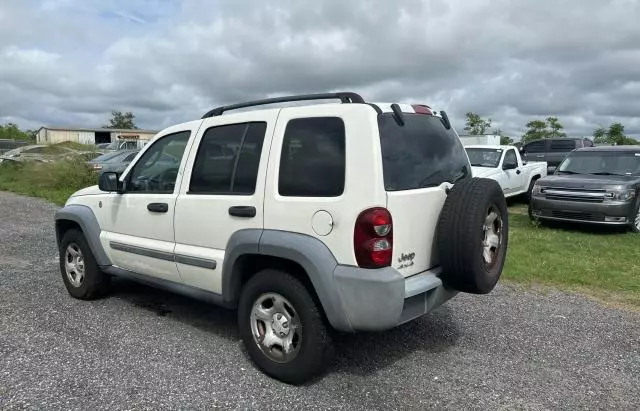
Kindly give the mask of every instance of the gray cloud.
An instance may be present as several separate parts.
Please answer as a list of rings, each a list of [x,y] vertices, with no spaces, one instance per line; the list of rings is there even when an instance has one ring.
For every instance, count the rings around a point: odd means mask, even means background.
[[[466,110],[492,118],[495,126],[516,137],[522,134],[527,120],[557,115],[571,135],[590,135],[594,128],[621,121],[629,134],[640,134],[640,116],[637,110],[640,93],[640,29],[636,22],[640,9],[638,0],[566,0],[555,2],[492,0],[461,1],[427,0],[386,1],[382,0],[329,0],[313,2],[238,0],[232,2],[135,0],[110,2],[70,0],[27,1],[7,0],[0,7],[0,122],[11,120],[30,127],[45,124],[102,125],[112,109],[133,110],[141,127],[158,128],[199,117],[212,106],[266,95],[352,89],[375,101],[423,102],[448,111],[458,129],[462,129]]]

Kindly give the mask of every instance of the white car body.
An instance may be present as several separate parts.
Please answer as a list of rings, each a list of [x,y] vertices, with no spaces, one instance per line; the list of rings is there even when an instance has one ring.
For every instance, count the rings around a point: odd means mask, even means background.
[[[89,300],[105,290],[106,279],[117,275],[239,310],[239,324],[245,345],[266,372],[287,381],[303,381],[324,365],[322,352],[328,351],[324,320],[317,320],[319,311],[333,329],[344,332],[385,330],[427,314],[461,292],[484,294],[491,292],[501,275],[508,243],[507,203],[497,182],[487,179],[474,179],[466,151],[445,112],[436,113],[424,105],[367,103],[357,94],[349,92],[279,98],[278,102],[339,98],[343,103],[317,104],[226,113],[235,109],[267,104],[265,100],[212,109],[200,119],[168,127],[145,145],[122,173],[101,173],[99,185],[77,191],[55,216],[62,277],[71,296]],[[306,346],[296,354],[293,344]],[[302,339],[301,331],[313,337]]]
[[[505,197],[511,197],[523,194],[528,193],[535,181],[547,175],[547,162],[523,162],[518,149],[514,146],[510,145],[467,145],[465,148],[472,164],[472,172],[474,177],[485,178],[489,178],[495,180],[499,183],[503,190]],[[473,152],[482,153],[487,162],[481,165],[477,160],[474,163]],[[515,158],[515,167],[505,167],[505,160],[509,155],[511,159]]]

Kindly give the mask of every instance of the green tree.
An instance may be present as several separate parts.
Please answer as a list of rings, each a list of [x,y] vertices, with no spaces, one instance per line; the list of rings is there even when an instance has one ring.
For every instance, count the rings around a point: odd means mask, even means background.
[[[135,115],[131,112],[112,111],[112,116],[105,128],[120,129],[139,129],[135,124]]]
[[[464,130],[471,135],[481,135],[485,134],[487,130],[491,127],[491,119],[484,120],[480,115],[471,112],[467,112],[465,116],[466,117],[466,121]]]
[[[548,138],[560,138],[565,137],[568,135],[560,130],[564,129],[563,125],[559,121],[557,117],[549,116],[546,120],[550,130],[548,132]]]
[[[532,120],[527,123],[526,126],[527,129],[522,137],[523,144],[535,140],[547,138],[548,134],[547,126],[546,122],[539,120]]]
[[[560,122],[558,118],[554,116],[550,116],[543,120],[532,120],[526,124],[527,129],[522,137],[523,144],[524,143],[540,139],[551,138],[558,138],[567,137],[566,133],[562,131],[564,127]]]
[[[620,145],[633,145],[638,144],[638,141],[625,135],[624,132],[624,127],[620,122],[615,122],[610,125],[608,129],[600,128],[593,131],[594,142],[602,144],[603,143],[607,144]]]
[[[514,142],[514,140],[507,136],[505,136],[503,132],[500,128],[497,128],[492,131],[492,135],[496,135],[500,136],[500,144],[503,145],[512,145]]]
[[[9,122],[4,125],[0,125],[0,139],[22,140],[26,141],[30,141],[35,139],[35,132],[31,130],[24,131],[19,128],[16,124]]]

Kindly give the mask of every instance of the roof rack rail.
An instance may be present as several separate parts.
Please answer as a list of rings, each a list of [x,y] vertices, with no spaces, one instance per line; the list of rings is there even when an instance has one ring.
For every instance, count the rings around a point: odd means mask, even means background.
[[[318,100],[329,99],[338,99],[343,103],[357,103],[364,104],[365,100],[358,94],[353,92],[337,92],[333,93],[328,93],[312,94],[287,96],[251,101],[225,106],[218,107],[211,110],[204,115],[202,119],[210,117],[222,115],[226,111],[262,105],[287,102]]]

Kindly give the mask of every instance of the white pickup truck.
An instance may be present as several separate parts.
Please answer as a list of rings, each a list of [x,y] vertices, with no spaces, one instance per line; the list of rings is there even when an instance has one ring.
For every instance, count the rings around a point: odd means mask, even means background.
[[[472,167],[472,173],[474,177],[489,178],[497,181],[500,185],[506,198],[524,194],[528,200],[532,189],[537,179],[547,176],[547,162],[524,162],[515,146],[507,145],[470,145],[465,147]]]

